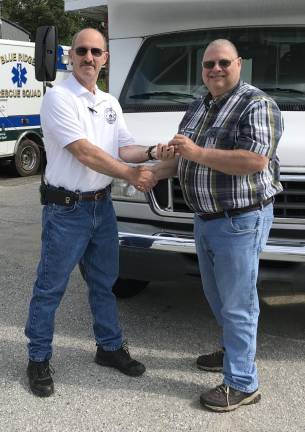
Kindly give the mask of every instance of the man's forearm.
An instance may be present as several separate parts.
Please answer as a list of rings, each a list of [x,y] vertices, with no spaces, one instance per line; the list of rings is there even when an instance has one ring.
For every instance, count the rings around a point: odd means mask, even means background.
[[[190,138],[180,134],[176,134],[173,139],[169,142],[169,146],[174,147],[175,153],[181,156],[185,159],[195,162],[199,164],[229,175],[248,175],[262,171],[267,167],[269,159],[265,156],[249,151],[241,149],[229,150],[203,148],[194,143]]]
[[[153,165],[151,169],[153,172],[157,181],[164,179],[169,178],[177,174],[178,161],[178,157],[174,157],[176,158],[166,161],[162,161],[158,163]]]
[[[174,158],[174,151],[173,147],[169,147],[167,144],[163,144],[159,143],[159,144],[148,147],[139,145],[132,145],[121,147],[119,150],[119,155],[122,160],[126,162],[133,163],[141,163],[146,162],[149,160],[169,160]]]
[[[145,192],[151,189],[156,183],[154,174],[148,169],[144,167],[131,167],[126,164],[114,158],[106,152],[90,143],[87,139],[80,139],[70,144],[66,147],[80,163],[95,171],[112,177],[124,179],[141,191]]]
[[[67,148],[78,160],[82,164],[97,172],[113,177],[125,179],[129,182],[133,184],[134,169],[124,163],[117,160],[107,153],[98,147],[93,145],[87,140],[83,139],[75,142],[68,145]]]
[[[264,170],[268,164],[268,158],[250,151],[242,150],[231,150],[209,149],[204,149],[200,148],[198,155],[197,162],[215,170],[231,175],[249,175]]]
[[[149,160],[147,151],[149,147],[138,145],[128,145],[130,146],[125,146],[120,148],[119,151],[119,155],[121,159],[125,162],[130,163],[141,163],[145,162]]]

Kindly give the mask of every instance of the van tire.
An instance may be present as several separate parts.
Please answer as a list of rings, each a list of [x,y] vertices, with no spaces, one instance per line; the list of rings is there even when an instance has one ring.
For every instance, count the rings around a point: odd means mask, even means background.
[[[140,293],[148,284],[150,282],[146,281],[129,279],[124,279],[118,278],[113,287],[113,292],[117,298],[128,298],[133,297]],[[79,269],[82,277],[86,282],[86,274],[84,266],[82,260],[79,263]]]
[[[13,168],[16,173],[20,176],[24,177],[29,176],[36,174],[39,170],[41,162],[41,155],[39,147],[36,142],[35,142],[27,138],[22,140],[19,144],[18,148],[13,161]]]

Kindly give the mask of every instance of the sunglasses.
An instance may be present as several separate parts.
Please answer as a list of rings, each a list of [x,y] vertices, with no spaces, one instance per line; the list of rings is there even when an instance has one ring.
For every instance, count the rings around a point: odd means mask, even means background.
[[[202,67],[206,69],[213,69],[216,63],[217,64],[218,64],[220,68],[224,68],[225,69],[229,67],[233,61],[237,60],[239,57],[236,58],[232,60],[226,59],[221,59],[217,61],[203,61],[202,63]]]
[[[75,53],[79,56],[85,56],[89,50],[93,56],[96,57],[101,57],[104,52],[106,52],[106,51],[99,48],[90,48],[82,47],[78,47],[74,49]]]

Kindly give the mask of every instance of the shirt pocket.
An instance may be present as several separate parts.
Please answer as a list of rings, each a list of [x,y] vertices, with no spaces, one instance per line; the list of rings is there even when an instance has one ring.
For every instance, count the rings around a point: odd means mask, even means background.
[[[223,127],[212,127],[207,129],[203,136],[205,144],[205,147],[215,148],[222,149],[234,149],[236,141],[236,129],[231,129]]]
[[[194,128],[183,127],[179,129],[178,133],[183,135],[189,138],[193,138],[192,137],[195,132],[195,128]]]

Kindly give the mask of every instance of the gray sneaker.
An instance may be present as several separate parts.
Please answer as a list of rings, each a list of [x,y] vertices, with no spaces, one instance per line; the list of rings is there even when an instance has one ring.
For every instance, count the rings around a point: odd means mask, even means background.
[[[260,401],[261,395],[258,389],[250,393],[246,393],[232,388],[224,384],[222,384],[214,388],[201,394],[200,399],[200,403],[205,407],[211,410],[219,412],[227,412],[232,411],[243,405],[247,405],[254,404]]]
[[[209,354],[199,356],[196,363],[198,368],[202,370],[214,372],[220,372],[224,369],[223,368],[224,350],[223,348],[221,349]]]

